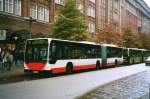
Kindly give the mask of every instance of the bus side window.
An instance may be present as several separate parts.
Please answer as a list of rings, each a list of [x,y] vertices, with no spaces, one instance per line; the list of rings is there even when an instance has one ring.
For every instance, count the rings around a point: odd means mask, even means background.
[[[64,47],[59,45],[60,46],[56,46],[57,51],[56,49],[56,55],[57,59],[63,59],[63,53]]]
[[[107,48],[107,58],[110,58],[111,56],[111,49],[109,48]]]
[[[56,48],[56,46],[54,44],[52,47],[52,56],[55,56]]]
[[[99,52],[101,52],[99,48],[97,48],[99,47],[95,48],[95,56],[96,58],[100,58],[101,57],[101,53]]]
[[[51,62],[49,63],[55,63],[56,59],[56,47],[54,43],[53,43],[50,49],[51,49],[50,54],[49,58],[50,57],[49,61]]]
[[[91,58],[91,49],[89,49],[91,48],[87,49],[87,58]]]

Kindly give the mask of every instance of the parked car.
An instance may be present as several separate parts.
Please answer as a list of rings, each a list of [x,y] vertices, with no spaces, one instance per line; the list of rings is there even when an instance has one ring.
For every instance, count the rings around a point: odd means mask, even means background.
[[[146,59],[145,64],[146,66],[150,66],[150,56]]]

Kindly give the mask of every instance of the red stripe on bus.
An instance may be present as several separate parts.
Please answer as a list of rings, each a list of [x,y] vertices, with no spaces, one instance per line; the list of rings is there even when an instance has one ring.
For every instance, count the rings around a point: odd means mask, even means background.
[[[31,63],[26,63],[26,64],[30,71],[31,70],[42,70],[46,65],[46,63],[38,62],[29,62]]]
[[[61,73],[66,72],[66,67],[62,67],[58,68],[52,68],[52,73]]]
[[[73,69],[74,71],[79,70],[87,69],[96,68],[96,64],[90,64],[92,65],[88,65],[74,66]],[[52,73],[61,73],[66,72],[66,67],[62,67],[58,68],[52,68]]]
[[[89,64],[91,65],[87,65],[75,66],[74,65],[73,70],[81,70],[85,69],[96,68],[96,64]]]

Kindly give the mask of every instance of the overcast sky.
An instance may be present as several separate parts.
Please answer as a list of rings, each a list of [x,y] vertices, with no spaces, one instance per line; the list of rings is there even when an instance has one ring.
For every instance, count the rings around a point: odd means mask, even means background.
[[[149,6],[150,8],[150,0],[144,0]]]

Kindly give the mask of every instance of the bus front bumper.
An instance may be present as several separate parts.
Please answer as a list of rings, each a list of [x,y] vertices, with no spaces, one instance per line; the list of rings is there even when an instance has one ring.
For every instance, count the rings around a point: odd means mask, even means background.
[[[51,74],[53,72],[50,70],[41,70],[43,71],[37,70],[30,70],[24,69],[24,73],[27,74],[38,74],[36,73],[41,74]]]

